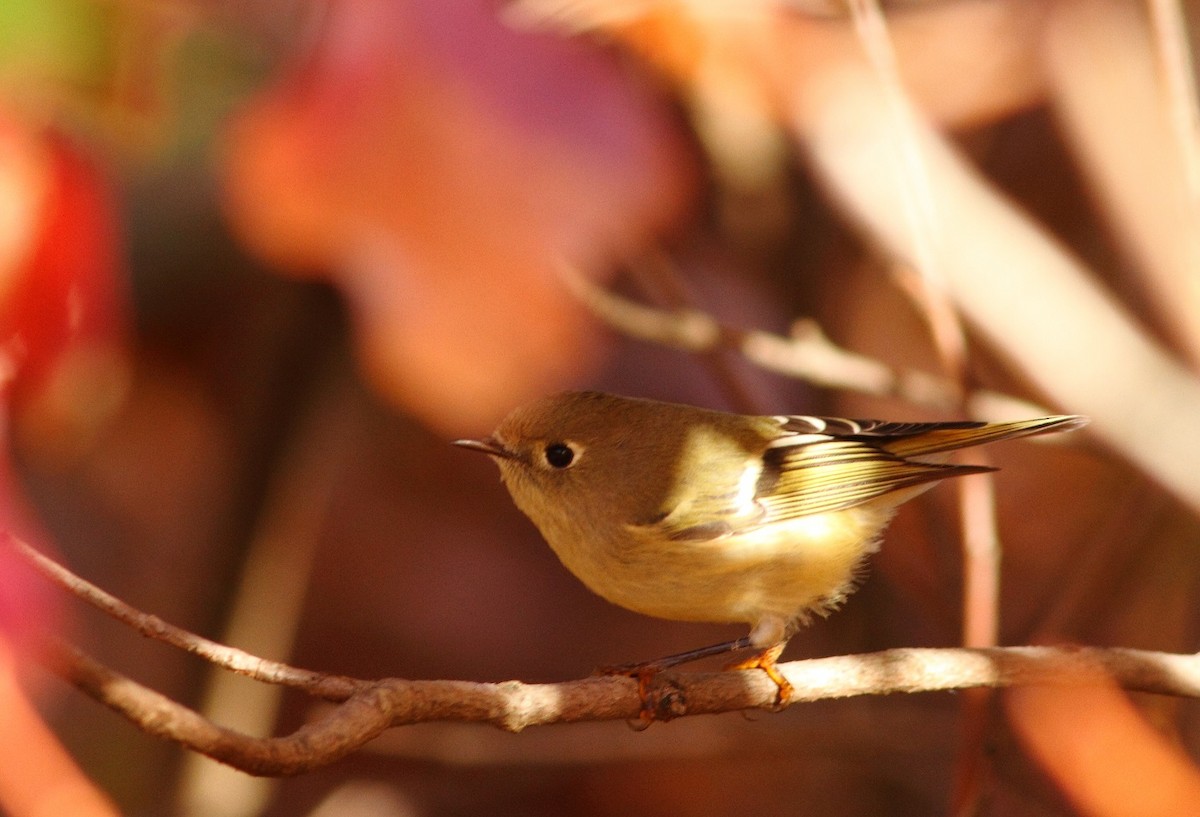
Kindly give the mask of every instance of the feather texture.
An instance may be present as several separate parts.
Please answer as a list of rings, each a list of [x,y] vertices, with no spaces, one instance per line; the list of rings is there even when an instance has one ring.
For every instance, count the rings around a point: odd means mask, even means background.
[[[893,422],[805,416],[747,416],[592,392],[566,392],[517,409],[486,439],[459,443],[493,457],[517,506],[532,519],[563,563],[597,594],[629,609],[664,618],[697,621],[739,621],[751,624],[750,644],[763,649],[782,643],[803,620],[834,608],[852,589],[864,559],[874,551],[895,507],[939,480],[994,470],[985,466],[944,463],[948,451],[1006,439],[1074,429],[1086,423],[1084,417],[1056,416],[1009,423],[953,422]]]

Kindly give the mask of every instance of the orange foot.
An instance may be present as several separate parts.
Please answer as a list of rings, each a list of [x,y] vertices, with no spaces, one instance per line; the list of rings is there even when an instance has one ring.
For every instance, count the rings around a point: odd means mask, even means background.
[[[783,709],[789,702],[794,692],[794,688],[778,669],[777,661],[787,643],[780,643],[744,660],[728,665],[726,669],[733,670],[762,669],[777,686],[777,692],[774,707],[777,711]]]
[[[601,675],[620,675],[630,677],[637,681],[640,706],[636,728],[643,729],[655,721],[668,721],[685,713],[686,705],[681,690],[672,684],[666,691],[654,689],[654,679],[664,669],[658,661],[647,662],[604,667],[597,669],[594,674]]]

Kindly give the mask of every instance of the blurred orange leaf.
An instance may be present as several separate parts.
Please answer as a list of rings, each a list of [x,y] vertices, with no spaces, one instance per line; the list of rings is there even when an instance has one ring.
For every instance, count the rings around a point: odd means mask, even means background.
[[[1025,746],[1084,816],[1091,817],[1162,817],[1200,812],[1200,773],[1183,751],[1156,732],[1112,680],[1097,677],[1095,684],[1084,686],[1031,686],[1014,688],[1005,695],[1009,717]]]

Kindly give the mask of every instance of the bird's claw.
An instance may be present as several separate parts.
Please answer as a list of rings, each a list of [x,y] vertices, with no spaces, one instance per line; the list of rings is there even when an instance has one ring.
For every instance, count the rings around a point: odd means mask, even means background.
[[[794,693],[794,687],[783,675],[778,668],[777,661],[785,645],[778,644],[757,654],[729,665],[725,669],[738,670],[761,669],[777,686],[776,698],[772,708],[775,711],[780,711],[788,705]]]
[[[662,683],[655,683],[663,668],[655,662],[644,662],[601,667],[593,673],[597,675],[617,675],[629,677],[636,681],[640,704],[638,720],[631,723],[635,729],[643,730],[656,721],[669,721],[686,713],[686,700],[682,689],[668,678]]]

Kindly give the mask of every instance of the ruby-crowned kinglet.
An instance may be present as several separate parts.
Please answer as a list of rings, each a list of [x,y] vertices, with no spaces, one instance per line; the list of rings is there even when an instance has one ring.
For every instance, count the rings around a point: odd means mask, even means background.
[[[994,470],[990,467],[938,463],[944,452],[1010,438],[1079,428],[1088,421],[1080,416],[1054,416],[1008,423],[956,422],[912,423],[797,416],[749,416],[595,392],[566,392],[517,408],[484,440],[459,440],[454,444],[492,456],[516,505],[532,520],[564,565],[597,594],[616,604],[644,614],[674,620],[748,623],[749,637],[628,668],[656,670],[707,655],[749,647],[763,651],[748,666],[760,666],[779,684],[781,701],[791,690],[773,665],[787,640],[811,615],[828,613],[853,590],[856,574],[898,506],[942,479]]]

